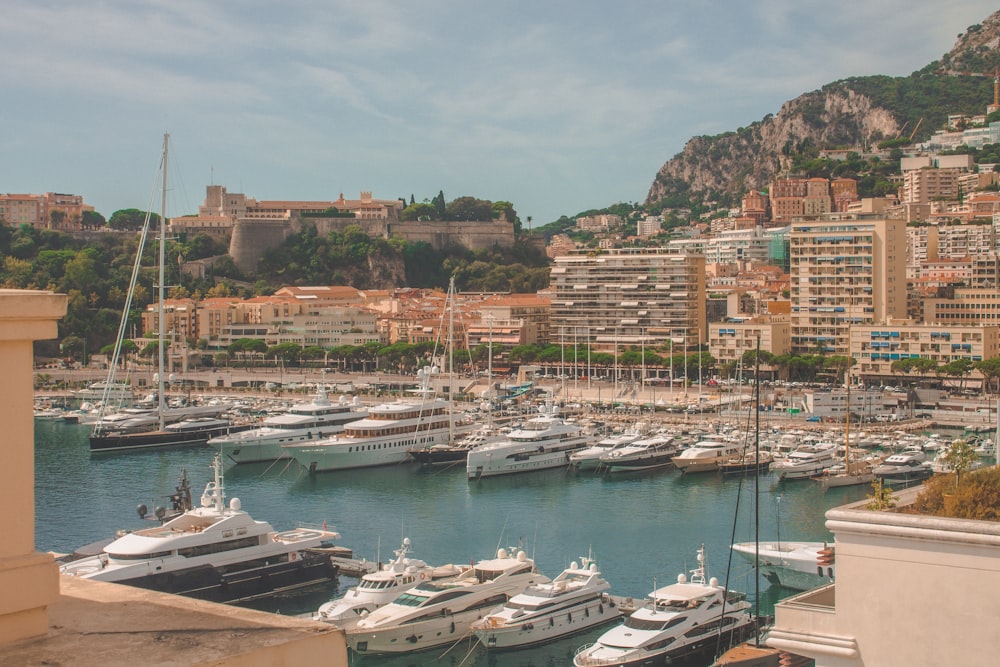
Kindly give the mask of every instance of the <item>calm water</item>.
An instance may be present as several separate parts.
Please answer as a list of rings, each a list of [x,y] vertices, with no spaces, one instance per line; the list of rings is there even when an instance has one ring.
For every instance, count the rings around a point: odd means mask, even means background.
[[[225,479],[227,498],[239,497],[246,512],[282,530],[301,522],[336,527],[357,557],[387,560],[404,536],[411,538],[415,556],[432,564],[463,563],[493,556],[497,548],[521,545],[543,573],[552,578],[572,561],[591,551],[615,594],[642,598],[655,586],[673,582],[678,574],[694,567],[697,547],[705,543],[709,574],[725,581],[730,541],[752,541],[753,483],[707,474],[683,476],[672,469],[607,477],[557,470],[468,482],[463,469],[423,470],[410,465],[321,474],[311,477],[294,463],[228,466]],[[118,529],[142,526],[134,507],[165,505],[183,470],[187,470],[196,502],[211,474],[212,451],[206,448],[90,455],[87,426],[36,421],[36,548],[63,552],[112,535]],[[763,476],[760,487],[761,539],[832,540],[823,523],[825,509],[863,498],[870,489],[864,486],[825,491],[810,481],[781,482]],[[367,664],[392,665],[541,666],[569,664],[574,650],[601,634],[598,630],[543,648],[488,656],[479,648],[458,645],[441,658],[442,651],[396,659],[367,660]],[[357,582],[346,578],[328,589],[272,601],[265,609],[291,614],[311,611]],[[754,583],[743,560],[732,563],[730,587],[753,594]],[[790,593],[761,583],[762,613],[770,613],[775,601]]]

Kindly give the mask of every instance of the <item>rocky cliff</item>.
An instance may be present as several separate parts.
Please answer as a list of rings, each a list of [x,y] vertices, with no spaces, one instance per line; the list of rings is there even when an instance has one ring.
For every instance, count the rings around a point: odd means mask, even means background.
[[[785,103],[776,115],[770,115],[748,127],[720,135],[695,137],[688,141],[683,150],[660,168],[647,195],[646,204],[653,204],[673,194],[687,192],[741,194],[749,190],[766,188],[771,180],[789,166],[791,157],[805,146],[826,147],[860,147],[898,136],[907,124],[898,106],[876,101],[881,78],[887,86],[895,85],[890,77],[869,77],[861,79],[836,82]],[[926,77],[982,76],[997,60],[997,49],[1000,44],[1000,12],[996,12],[980,25],[970,27],[943,58],[915,75],[923,78],[918,85],[926,86]]]

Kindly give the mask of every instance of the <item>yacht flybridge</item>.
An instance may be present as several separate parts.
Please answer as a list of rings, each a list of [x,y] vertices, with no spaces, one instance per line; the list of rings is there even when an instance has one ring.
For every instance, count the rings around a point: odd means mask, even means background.
[[[242,602],[268,596],[277,590],[288,591],[330,581],[337,575],[337,567],[323,548],[331,547],[340,534],[321,528],[300,528],[277,532],[267,522],[255,520],[242,509],[238,498],[225,502],[221,457],[213,460],[214,479],[207,484],[199,507],[188,510],[163,524],[128,533],[111,542],[98,554],[65,563],[60,568],[62,574],[128,585],[219,602]]]

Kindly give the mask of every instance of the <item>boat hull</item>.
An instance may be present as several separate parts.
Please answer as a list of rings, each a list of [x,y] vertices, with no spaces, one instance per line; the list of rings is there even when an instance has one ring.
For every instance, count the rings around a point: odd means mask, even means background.
[[[675,454],[672,453],[667,455],[642,457],[633,459],[606,460],[601,462],[602,468],[608,472],[617,472],[638,471],[666,467],[672,465]]]
[[[602,658],[588,659],[583,648],[576,656],[573,663],[575,667],[701,667],[710,664],[719,650],[726,650],[747,639],[753,631],[754,623],[752,619],[748,618],[736,626],[723,632],[708,632],[683,646],[655,652],[642,651],[640,655],[634,657],[622,656],[622,660]]]
[[[357,468],[399,464],[411,461],[409,450],[417,445],[426,447],[449,441],[449,434],[446,428],[437,432],[421,432],[418,437],[413,434],[376,441],[339,441],[334,444],[327,444],[320,440],[313,445],[294,446],[287,448],[288,453],[311,473],[325,472]]]
[[[91,435],[89,440],[91,452],[137,451],[143,450],[205,445],[209,439],[247,427],[228,425],[220,425],[185,431],[158,430],[138,433],[111,433],[100,435]]]
[[[557,450],[555,451],[527,452],[509,456],[504,453],[495,457],[489,454],[477,456],[475,452],[470,453],[467,464],[467,476],[470,480],[503,475],[544,470],[568,466],[571,450]]]
[[[508,650],[525,648],[549,642],[617,621],[622,617],[622,611],[611,600],[605,601],[595,599],[568,609],[564,608],[557,613],[544,614],[509,625],[475,630],[475,635],[488,650]]]
[[[296,590],[328,582],[336,578],[339,570],[328,555],[303,551],[301,558],[270,563],[264,560],[247,563],[237,567],[219,568],[208,565],[175,572],[151,574],[138,578],[116,582],[140,588],[221,603],[245,602],[270,596],[276,593]]]

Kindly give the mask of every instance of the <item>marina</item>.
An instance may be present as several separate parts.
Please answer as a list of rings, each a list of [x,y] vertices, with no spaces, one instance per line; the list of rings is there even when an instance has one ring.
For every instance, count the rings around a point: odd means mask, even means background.
[[[641,600],[660,582],[672,581],[677,573],[695,568],[694,552],[704,543],[713,575],[722,579],[730,567],[729,589],[753,593],[752,569],[741,559],[728,556],[738,499],[737,542],[749,538],[753,484],[742,477],[724,477],[718,473],[682,474],[671,467],[609,476],[578,472],[568,467],[470,481],[459,468],[424,467],[413,463],[312,474],[294,460],[234,465],[226,468],[227,494],[238,497],[278,531],[296,528],[299,522],[327,526],[343,535],[341,542],[359,557],[387,563],[403,538],[413,539],[419,558],[429,563],[471,563],[500,548],[519,544],[545,576],[554,577],[583,553],[593,552],[614,595]],[[196,489],[209,479],[216,450],[208,447],[92,455],[87,442],[88,427],[56,421],[36,421],[36,539],[38,549],[67,552],[121,530],[149,526],[134,513],[135,504],[163,505],[181,472],[186,471]],[[824,526],[824,510],[866,497],[868,486],[827,489],[808,480],[780,481],[772,474],[761,476],[761,536],[820,542],[832,539]],[[525,665],[570,664],[577,649],[596,640],[602,628],[496,658],[471,641],[451,650],[441,647],[419,655],[421,665]],[[250,603],[253,607],[286,614],[312,613],[359,582],[343,574],[337,582],[313,590]],[[762,583],[761,601],[766,615],[776,600],[792,592]],[[369,665],[418,664],[405,656],[368,658]]]

